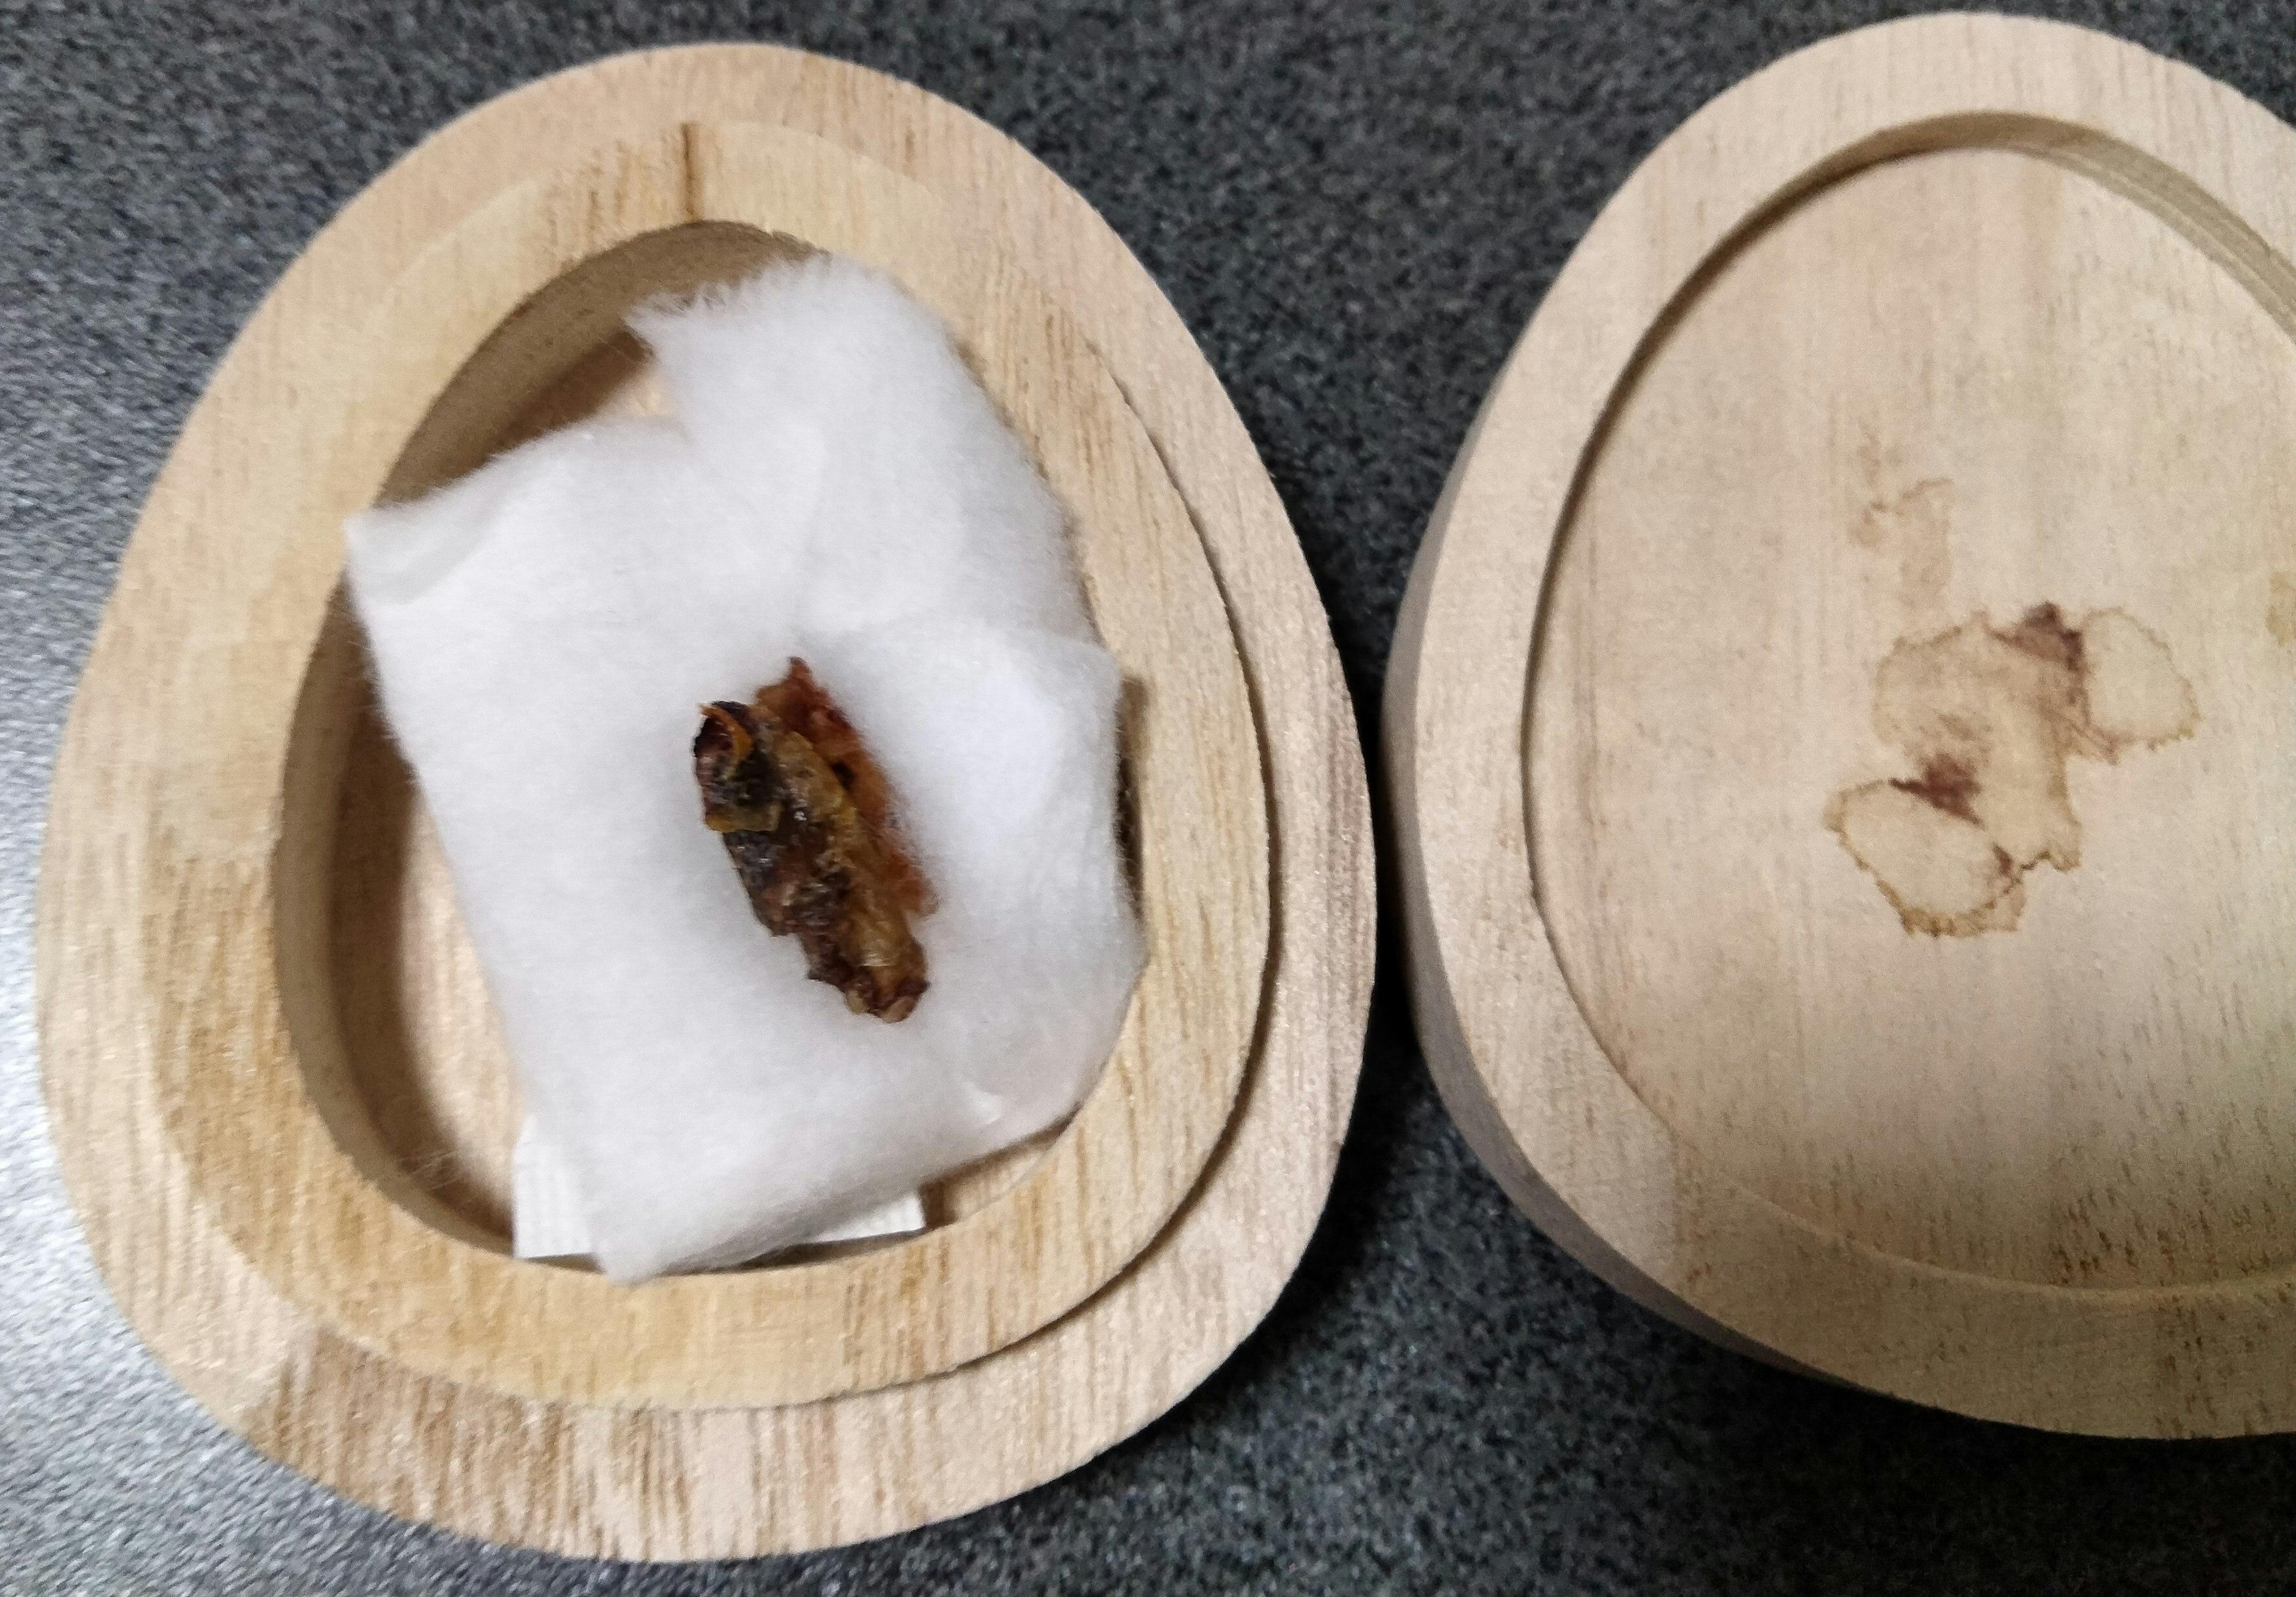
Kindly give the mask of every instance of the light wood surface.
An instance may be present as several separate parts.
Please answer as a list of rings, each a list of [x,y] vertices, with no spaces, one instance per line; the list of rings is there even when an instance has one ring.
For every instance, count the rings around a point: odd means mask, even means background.
[[[153,490],[93,653],[60,765],[41,900],[43,1057],[61,1159],[100,1263],[129,1318],[171,1370],[224,1421],[317,1478],[393,1511],[556,1550],[669,1558],[753,1553],[877,1536],[991,1501],[1066,1470],[1163,1411],[1225,1355],[1273,1302],[1319,1212],[1350,1100],[1369,978],[1368,840],[1350,718],[1321,613],[1276,500],[1225,396],[1153,283],[1082,202],[1005,139],[919,91],[840,65],[768,48],[727,45],[628,56],[543,82],[471,114],[394,168],[311,245],[235,343]],[[914,1241],[800,1265],[615,1288],[595,1276],[502,1257],[496,1166],[511,1103],[445,879],[361,708],[356,637],[332,600],[344,510],[464,471],[494,446],[644,386],[613,323],[638,292],[752,258],[771,233],[879,260],[942,313],[1073,512],[1089,600],[1133,678],[1126,753],[1152,961],[1110,1075],[1038,1161],[965,1176],[937,1207],[957,1219]]]
[[[1714,102],[1650,157],[1589,230],[1488,398],[1420,554],[1389,684],[1387,754],[1401,839],[1414,1002],[1446,1100],[1517,1201],[1628,1292],[1736,1346],[1885,1392],[2027,1425],[2136,1435],[2226,1434],[2296,1427],[2296,830],[2289,827],[2296,658],[2274,620],[2296,565],[2296,134],[2218,84],[2106,37],[2044,22],[1941,16],[1868,29],[1790,57]]]

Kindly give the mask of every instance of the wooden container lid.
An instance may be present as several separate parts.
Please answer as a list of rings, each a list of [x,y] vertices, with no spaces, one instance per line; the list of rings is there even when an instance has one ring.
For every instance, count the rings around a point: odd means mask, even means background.
[[[1661,144],[1603,210],[1557,280],[1484,406],[1419,554],[1390,678],[1385,721],[1415,1004],[1432,1067],[1456,1118],[1516,1201],[1599,1273],[1658,1311],[1768,1358],[1960,1413],[2055,1429],[2143,1436],[2231,1434],[2296,1427],[2296,132],[2201,74],[2100,35],[2040,21],[1944,15],[1857,31],[1783,61],[1719,97]]]
[[[122,1309],[165,1363],[224,1422],[319,1480],[393,1511],[553,1550],[656,1558],[743,1555],[858,1539],[959,1512],[1050,1478],[1144,1424],[1211,1370],[1274,1301],[1319,1212],[1352,1091],[1369,973],[1368,843],[1349,714],[1320,610],[1275,495],[1219,385],[1150,279],[1079,199],[994,131],[914,89],[851,68],[766,47],[712,46],[615,59],[507,95],[433,137],[354,202],[289,270],[218,370],[148,502],[86,673],[59,766],[40,907],[45,1070],[63,1172]],[[503,1192],[516,1113],[507,1068],[429,823],[372,711],[355,629],[335,596],[346,514],[455,478],[512,441],[586,414],[648,405],[644,351],[619,329],[631,305],[817,248],[873,262],[941,314],[1066,505],[1095,620],[1128,676],[1125,779],[1150,960],[1116,1055],[1062,1132],[939,1189],[931,1229],[909,1241],[636,1287],[507,1256]]]

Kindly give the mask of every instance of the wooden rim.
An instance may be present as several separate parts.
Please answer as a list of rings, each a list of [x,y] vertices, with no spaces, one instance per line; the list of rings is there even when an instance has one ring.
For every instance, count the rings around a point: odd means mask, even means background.
[[[1160,1230],[1196,1178],[1228,1115],[1250,1038],[1265,949],[1265,830],[1249,706],[1234,652],[1203,644],[1226,624],[1185,512],[1112,381],[1035,285],[955,227],[939,200],[873,162],[806,135],[754,124],[689,122],[655,140],[621,145],[504,194],[434,242],[393,287],[362,339],[327,349],[313,316],[283,325],[266,381],[307,406],[357,418],[310,479],[354,496],[274,520],[265,477],[237,463],[292,452],[294,417],[258,394],[253,415],[278,414],[282,437],[246,425],[221,442],[226,457],[171,466],[244,486],[201,507],[204,528],[277,551],[247,559],[243,587],[208,596],[217,609],[267,607],[282,659],[318,639],[336,577],[341,519],[380,496],[436,405],[500,326],[578,266],[666,228],[737,223],[884,266],[947,318],[1075,515],[1077,552],[1105,640],[1144,692],[1129,752],[1143,844],[1143,913],[1152,947],[1125,1032],[1099,1084],[1052,1150],[1020,1183],[983,1211],[896,1246],[810,1264],[662,1279],[636,1287],[511,1257],[429,1224],[384,1193],[373,1164],[338,1147],[305,1074],[335,1043],[318,938],[278,941],[278,988],[184,980],[168,962],[196,944],[175,929],[150,952],[160,1115],[201,1204],[250,1262],[340,1336],[418,1371],[529,1397],[693,1406],[801,1402],[939,1373],[1037,1330],[1103,1286]],[[340,748],[332,689],[304,698],[299,744],[293,696],[250,672],[245,640],[227,656],[187,649],[176,676],[187,703],[242,696],[232,729],[263,744],[209,763],[148,681],[130,691],[92,663],[83,692],[135,696],[146,711],[111,741],[111,759],[176,771],[166,790],[129,790],[126,801],[181,806],[202,782],[242,781],[247,766],[317,773],[311,800],[232,813],[225,796],[164,865],[195,902],[219,901],[208,874],[268,856],[275,895],[325,893],[307,864],[331,852],[294,828],[329,821],[335,763],[306,750]],[[266,928],[225,921],[233,965],[262,959]],[[227,1077],[210,1071],[205,1038],[260,1037]],[[161,635],[171,624],[129,596],[119,624]],[[320,924],[325,911],[281,906],[289,923]],[[150,822],[133,813],[90,820],[137,828]]]
[[[622,58],[545,81],[472,114],[400,163],[313,243],[236,343],[156,487],[91,659],[90,682],[165,662],[127,624],[162,583],[170,529],[207,525],[215,487],[175,468],[224,447],[233,411],[283,365],[353,354],[349,338],[315,355],[288,335],[312,328],[315,301],[379,300],[434,242],[529,178],[532,151],[690,139],[689,124],[770,123],[878,162],[961,210],[1044,288],[1151,440],[1210,559],[1260,727],[1268,832],[1283,846],[1271,960],[1229,970],[1250,1057],[1234,1116],[1198,1105],[1216,1134],[1201,1177],[1145,1250],[1070,1314],[946,1373],[800,1404],[625,1407],[618,1381],[578,1397],[526,1398],[375,1352],[275,1277],[260,1256],[277,1247],[310,1266],[310,1232],[265,1238],[201,1180],[215,1104],[248,1093],[294,1040],[274,1002],[268,943],[252,969],[212,928],[235,917],[269,927],[268,853],[257,838],[195,881],[175,871],[176,829],[191,821],[221,829],[267,800],[259,745],[217,759],[235,774],[131,827],[105,827],[97,816],[139,812],[114,751],[134,717],[84,692],[65,742],[42,890],[44,1059],[61,1159],[97,1256],[130,1321],[201,1400],[264,1449],[369,1503],[474,1533],[569,1552],[674,1558],[775,1552],[879,1535],[989,1502],[1066,1470],[1160,1413],[1221,1359],[1273,1301],[1320,1211],[1350,1096],[1369,975],[1369,854],[1350,715],[1306,570],[1249,439],[1168,304],[1090,209],[1002,136],[926,94],[855,69],[764,46],[706,46]],[[270,1023],[258,1033],[157,1035],[144,1015],[112,1001],[158,979],[161,962],[200,976]],[[311,1185],[273,1193],[282,1205],[319,1199],[328,1224],[426,1231],[406,1216],[348,1198],[318,1115],[289,1123]],[[342,414],[307,403],[298,448],[315,459],[341,449],[385,466],[416,415]],[[335,512],[299,471],[279,485],[280,515],[311,527]],[[146,885],[131,924],[90,883],[110,875]],[[172,1047],[201,1061],[200,1080],[169,1083],[159,1061]],[[294,595],[324,600],[332,555]],[[1141,551],[1109,548],[1111,581]],[[337,1307],[361,1286],[339,1276]]]
[[[1948,15],[1884,24],[1822,44],[1777,63],[1712,102],[1653,152],[1595,220],[1517,346],[1463,448],[1414,570],[1388,685],[1385,755],[1398,815],[1414,997],[1431,1068],[1468,1139],[1521,1206],[1596,1271],[1649,1306],[1755,1355],[1924,1403],[2029,1425],[2113,1433],[2218,1435],[2296,1426],[2295,1273],[2282,1271],[2179,1288],[2088,1289],[2006,1281],[1902,1258],[1818,1226],[1703,1165],[1607,1059],[1569,987],[1538,907],[1528,832],[1529,680],[1551,553],[1611,412],[1652,340],[1739,241],[1817,187],[1893,157],[1958,145],[2009,148],[2062,165],[2136,199],[2219,261],[2285,329],[2296,323],[2296,135],[2229,88],[2132,45],[2062,24]]]

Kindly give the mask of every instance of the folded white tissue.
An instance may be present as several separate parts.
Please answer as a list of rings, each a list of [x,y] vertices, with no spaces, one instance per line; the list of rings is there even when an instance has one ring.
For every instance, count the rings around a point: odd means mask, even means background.
[[[1062,511],[932,315],[873,271],[819,257],[632,323],[655,351],[676,416],[594,422],[535,441],[421,501],[368,512],[348,524],[349,591],[366,633],[386,715],[433,815],[532,1118],[576,1197],[590,1253],[617,1280],[735,1264],[840,1228],[931,1179],[1057,1123],[1080,1102],[1114,1045],[1143,953],[1116,839],[1118,667],[1093,635],[1065,545]],[[719,838],[703,827],[691,749],[704,702],[748,699],[804,658],[883,768],[939,908],[914,924],[931,985],[912,1015],[897,1024],[851,1012],[836,987],[808,979],[803,951],[758,923]]]

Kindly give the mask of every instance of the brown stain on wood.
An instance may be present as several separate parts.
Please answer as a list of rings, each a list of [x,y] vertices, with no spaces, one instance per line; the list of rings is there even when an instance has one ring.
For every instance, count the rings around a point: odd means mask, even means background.
[[[1964,936],[2013,929],[2024,905],[2025,873],[2043,861],[2068,872],[2080,862],[2081,830],[2066,787],[2066,761],[2077,757],[2113,764],[2129,749],[2155,747],[2189,735],[2200,721],[2196,700],[2162,640],[2120,610],[2101,610],[2071,625],[2054,603],[2042,603],[2008,627],[1995,627],[1985,613],[1933,636],[1903,639],[1875,671],[1876,732],[1915,760],[1919,774],[1866,782],[1834,794],[1824,822],[1879,886],[1909,933]]]
[[[1889,785],[1918,798],[1942,812],[1976,823],[1978,819],[1972,800],[1977,790],[1976,775],[1964,762],[1950,755],[1933,755],[1917,779],[1893,779]]]
[[[1908,612],[1918,615],[1940,610],[1952,578],[1953,564],[1950,537],[1955,485],[1951,478],[1937,476],[1922,479],[1901,490],[1885,494],[1878,491],[1864,504],[1850,529],[1851,541],[1862,548],[1875,551],[1893,550],[1898,558],[1899,598]],[[1859,452],[1870,475],[1879,475],[1882,468],[1870,446]]]
[[[2267,613],[2267,627],[2276,642],[2284,645],[2296,645],[2296,573],[2276,571],[2271,576]]]

